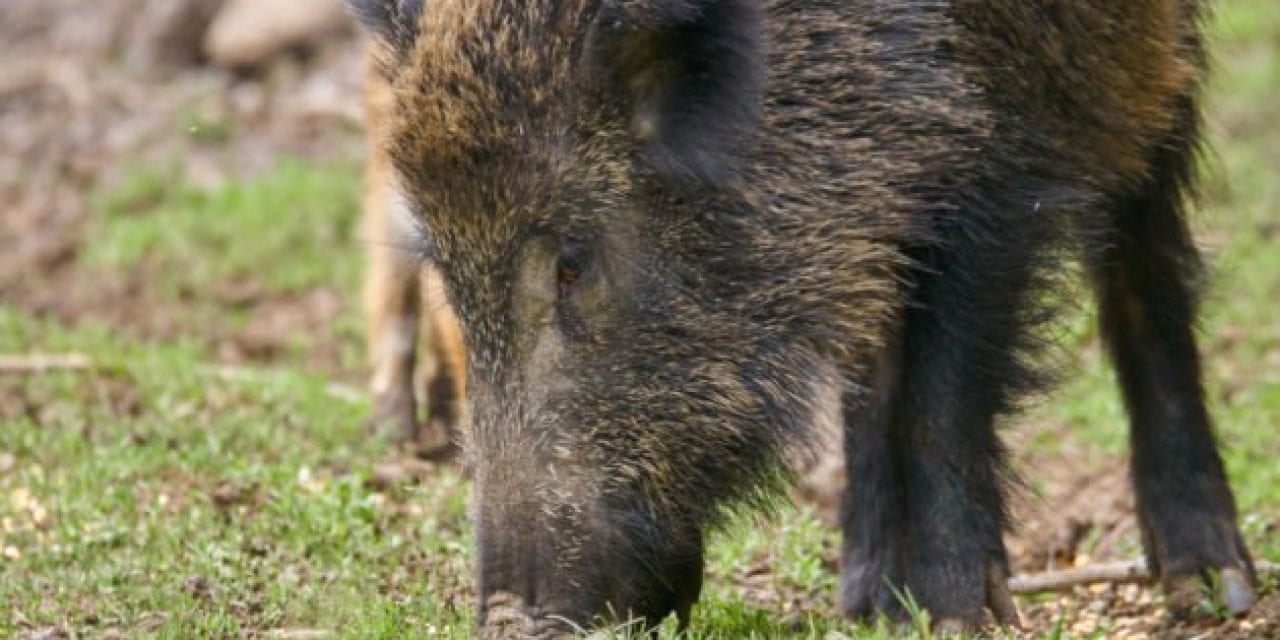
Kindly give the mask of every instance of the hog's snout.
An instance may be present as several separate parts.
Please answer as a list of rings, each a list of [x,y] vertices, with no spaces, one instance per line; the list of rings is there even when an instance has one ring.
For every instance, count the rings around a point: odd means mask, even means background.
[[[589,620],[595,605],[588,600],[590,594],[600,591],[597,584],[585,584],[591,577],[582,565],[561,553],[557,560],[555,546],[564,544],[552,531],[548,531],[533,522],[482,522],[478,535],[479,567],[479,620],[484,638],[552,638],[566,636]]]
[[[634,523],[634,518],[598,517],[551,526],[537,518],[513,517],[479,521],[479,622],[483,638],[565,638],[586,629],[625,624],[636,630],[655,626],[675,612],[683,626],[701,589],[702,551],[699,537],[672,536],[655,538],[655,529]]]

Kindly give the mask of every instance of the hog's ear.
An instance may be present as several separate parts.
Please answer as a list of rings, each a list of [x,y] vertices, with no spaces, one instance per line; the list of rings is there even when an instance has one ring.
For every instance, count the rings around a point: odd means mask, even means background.
[[[421,15],[423,0],[346,0],[347,6],[354,17],[392,50],[398,54],[403,54],[412,46],[416,37],[418,21]]]
[[[609,92],[623,96],[631,118],[630,127],[643,148],[646,160],[661,174],[681,182],[721,185],[734,177],[759,125],[764,87],[764,65],[762,11],[759,0],[604,0],[596,21],[591,51],[593,68],[604,75]]]

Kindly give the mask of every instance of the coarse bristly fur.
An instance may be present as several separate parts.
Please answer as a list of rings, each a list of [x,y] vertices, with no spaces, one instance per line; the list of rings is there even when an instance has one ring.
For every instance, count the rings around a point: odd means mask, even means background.
[[[1068,250],[1081,249],[1100,292],[1106,334],[1130,407],[1139,511],[1150,559],[1171,591],[1204,569],[1219,569],[1245,592],[1253,575],[1204,408],[1192,326],[1197,259],[1181,213],[1196,144],[1197,95],[1204,68],[1198,34],[1199,5],[1191,0],[935,0],[476,0],[468,2],[351,1],[375,36],[380,69],[395,94],[385,135],[401,194],[424,231],[462,325],[467,347],[470,419],[464,448],[474,472],[481,625],[491,635],[554,635],[612,612],[656,622],[672,611],[686,621],[701,584],[702,535],[725,508],[768,492],[786,460],[806,449],[819,397],[834,378],[842,396],[850,486],[845,499],[841,603],[847,615],[902,614],[892,591],[904,587],[940,620],[974,624],[988,607],[1002,623],[1017,621],[1004,586],[1002,452],[993,423],[1042,378],[1032,366],[1046,288]]]

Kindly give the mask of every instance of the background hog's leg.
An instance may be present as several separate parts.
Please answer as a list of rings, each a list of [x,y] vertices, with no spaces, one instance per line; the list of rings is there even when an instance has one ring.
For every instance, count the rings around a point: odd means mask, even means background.
[[[366,308],[372,375],[370,383],[374,405],[373,421],[377,428],[406,441],[415,441],[418,435],[414,381],[420,314],[419,263],[403,248],[374,241],[369,253],[370,262],[366,279]]]
[[[1209,569],[1222,571],[1223,600],[1232,613],[1246,612],[1255,599],[1252,562],[1236,526],[1236,508],[1214,440],[1201,382],[1201,369],[1193,328],[1196,310],[1195,287],[1202,267],[1183,215],[1184,198],[1192,177],[1195,133],[1192,99],[1185,100],[1182,130],[1155,151],[1149,180],[1140,187],[1115,198],[1108,211],[1110,226],[1103,245],[1090,254],[1090,264],[1099,297],[1102,332],[1121,382],[1131,422],[1132,471],[1146,553],[1154,575],[1160,576],[1172,609],[1186,614],[1200,599],[1199,575]]]
[[[403,229],[404,221],[395,219],[398,214],[394,205],[390,163],[382,147],[386,116],[391,104],[390,87],[372,69],[367,75],[365,96],[368,119],[368,153],[363,220],[363,234],[368,250],[368,262],[365,280],[365,307],[372,374],[370,384],[374,404],[372,420],[376,428],[409,442],[416,441],[418,434],[414,387],[421,295],[419,276],[421,261],[411,248],[411,240]]]
[[[425,268],[421,271],[423,298],[423,330],[427,333],[429,369],[430,373],[425,384],[429,418],[425,432],[420,434],[419,455],[429,459],[449,459],[457,452],[456,431],[463,405],[466,382],[465,355],[460,327],[457,319],[447,302],[440,274],[433,268]]]

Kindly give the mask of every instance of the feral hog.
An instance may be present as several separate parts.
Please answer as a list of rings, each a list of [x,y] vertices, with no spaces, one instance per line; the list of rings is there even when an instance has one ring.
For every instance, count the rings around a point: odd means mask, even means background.
[[[1055,277],[1072,251],[1082,257],[1099,296],[1103,329],[1131,414],[1134,482],[1148,559],[1176,608],[1192,605],[1201,576],[1215,571],[1232,612],[1251,606],[1255,578],[1205,409],[1193,325],[1199,262],[1183,216],[1198,136],[1198,98],[1204,70],[1195,0],[472,0],[468,2],[353,0],[354,9],[375,34],[379,69],[393,90],[385,143],[401,198],[462,324],[469,379],[464,449],[473,472],[480,624],[485,635],[551,636],[613,618],[656,623],[672,612],[686,622],[701,585],[704,534],[730,509],[753,504],[786,479],[786,464],[805,451],[816,415],[832,397],[842,405],[849,488],[844,503],[840,605],[848,616],[904,615],[894,591],[906,590],[945,628],[980,625],[987,609],[1003,624],[1018,620],[1005,584],[1003,454],[993,423],[1043,378],[1033,365]]]

